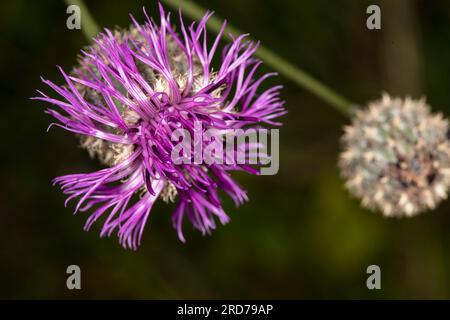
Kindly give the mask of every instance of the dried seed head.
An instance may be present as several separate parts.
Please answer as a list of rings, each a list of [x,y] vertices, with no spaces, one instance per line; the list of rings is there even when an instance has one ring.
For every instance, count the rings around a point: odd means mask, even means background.
[[[346,186],[350,192],[362,200],[362,206],[372,209],[379,210],[386,216],[411,216],[426,210],[435,208],[446,197],[450,182],[450,142],[447,137],[449,122],[439,114],[432,114],[424,99],[419,100],[392,98],[385,94],[380,100],[370,103],[366,109],[356,111],[352,124],[346,127],[342,138],[343,148],[339,161],[341,172],[346,181]]]

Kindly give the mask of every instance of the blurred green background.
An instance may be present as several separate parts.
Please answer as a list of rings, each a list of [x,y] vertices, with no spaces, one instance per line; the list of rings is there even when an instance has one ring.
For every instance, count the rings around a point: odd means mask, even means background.
[[[43,113],[46,104],[29,100],[37,88],[48,91],[38,78],[42,75],[58,83],[62,81],[55,64],[70,70],[80,49],[87,44],[81,32],[66,29],[66,7],[62,1],[32,1],[16,0],[0,4],[0,80],[1,118],[0,251],[0,298],[157,298],[161,299],[226,298],[450,298],[450,201],[446,201],[436,210],[408,220],[388,219],[363,209],[343,188],[336,165],[342,126],[349,121],[329,106],[281,76],[271,82],[284,84],[283,96],[289,113],[282,119],[280,172],[275,176],[238,175],[237,179],[248,191],[251,201],[238,209],[226,200],[226,208],[232,219],[231,223],[218,229],[210,236],[203,237],[189,226],[185,226],[186,245],[179,242],[170,222],[170,208],[161,202],[152,212],[144,233],[143,244],[137,252],[123,250],[115,237],[100,239],[98,224],[89,234],[82,230],[87,214],[72,215],[73,203],[65,209],[63,194],[49,183],[52,178],[62,174],[93,171],[101,167],[79,148],[75,136],[57,128],[45,133],[51,118]],[[450,1],[400,0],[391,1],[321,0],[251,0],[205,1],[197,1],[280,54],[352,100],[361,104],[379,97],[383,90],[395,95],[412,94],[415,98],[425,94],[433,108],[450,116]],[[128,12],[143,22],[142,5],[157,18],[156,1],[87,1],[87,3],[101,27],[129,26]],[[371,31],[366,28],[366,7],[371,4],[379,4],[382,11],[382,30]],[[369,291],[366,287],[366,267],[372,264],[380,265],[382,274],[382,290]],[[78,264],[82,270],[82,290],[66,290],[66,266]]]

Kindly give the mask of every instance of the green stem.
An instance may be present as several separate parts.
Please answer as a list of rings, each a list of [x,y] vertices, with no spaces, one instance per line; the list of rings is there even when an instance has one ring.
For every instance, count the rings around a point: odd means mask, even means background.
[[[88,41],[92,41],[92,38],[96,36],[100,31],[99,27],[98,26],[89,11],[83,0],[64,0],[67,5],[67,6],[72,5],[76,5],[80,8],[81,16],[81,30]]]
[[[350,110],[355,104],[349,101],[326,86],[305,72],[267,48],[260,46],[255,54],[271,67],[300,86],[308,90],[343,113],[349,114]],[[183,13],[193,19],[199,20],[203,17],[206,11],[205,9],[189,0],[161,0],[176,10],[182,7]],[[208,28],[216,33],[220,31],[223,22],[220,18],[213,16],[208,21]],[[227,39],[231,40],[230,34],[234,35],[243,34],[238,29],[228,24],[224,35]]]
[[[269,49],[260,46],[255,54],[264,61],[269,66],[276,70],[281,74],[294,82],[300,86],[308,90],[343,113],[349,114],[351,108],[355,105],[320,82],[305,72],[281,57]],[[75,5],[79,6],[81,13],[81,29],[86,38],[90,41],[99,33],[99,28],[89,11],[83,0],[65,0],[67,5]],[[206,10],[200,6],[188,0],[162,0],[174,9],[182,8],[184,14],[194,19],[200,20],[204,15]],[[223,21],[214,15],[208,20],[208,28],[216,33],[220,31]],[[232,40],[231,35],[238,35],[243,33],[229,24],[224,35],[228,40]]]

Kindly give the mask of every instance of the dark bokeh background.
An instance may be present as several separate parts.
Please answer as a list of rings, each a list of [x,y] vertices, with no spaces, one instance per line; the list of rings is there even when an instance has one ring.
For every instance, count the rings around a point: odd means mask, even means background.
[[[329,106],[281,76],[275,81],[285,85],[284,96],[289,113],[283,120],[285,124],[281,131],[281,167],[278,175],[261,177],[241,175],[236,178],[248,189],[251,201],[237,210],[227,201],[226,208],[232,219],[229,225],[217,229],[212,236],[203,237],[189,226],[185,228],[188,244],[180,244],[170,222],[170,211],[161,203],[153,210],[144,234],[142,247],[136,252],[126,251],[119,246],[116,238],[99,239],[97,226],[89,234],[82,230],[86,215],[72,215],[73,205],[63,208],[64,197],[58,189],[50,185],[50,179],[61,174],[93,171],[100,167],[78,146],[78,141],[70,134],[57,128],[45,133],[51,118],[43,113],[44,104],[29,100],[35,89],[45,89],[39,79],[40,75],[59,83],[63,80],[54,65],[59,64],[68,71],[75,62],[78,50],[87,43],[80,31],[70,31],[65,27],[67,15],[63,1],[16,1],[4,2],[0,7],[0,97],[1,105],[0,264],[0,298],[450,298],[450,201],[445,202],[436,210],[408,220],[392,220],[362,209],[343,188],[336,165],[341,129],[348,120]],[[450,2],[399,0],[392,1],[320,0],[289,1],[230,0],[226,1],[198,1],[266,45],[354,101],[361,103],[378,97],[385,90],[393,94],[426,95],[434,109],[450,116]],[[88,1],[88,5],[101,26],[129,26],[129,12],[143,22],[142,5],[156,15],[156,2],[150,1]],[[367,5],[377,3],[382,7],[382,31],[370,31],[365,26]],[[66,290],[66,266],[76,264],[82,268],[82,291]],[[380,265],[382,272],[382,290],[370,291],[366,288],[366,267],[372,264]]]

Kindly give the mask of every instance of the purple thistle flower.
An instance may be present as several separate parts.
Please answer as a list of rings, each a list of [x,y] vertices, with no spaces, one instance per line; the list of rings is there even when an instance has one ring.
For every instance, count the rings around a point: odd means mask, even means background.
[[[180,32],[176,33],[170,22],[170,17],[160,4],[161,21],[159,26],[145,14],[148,21],[142,26],[131,16],[134,25],[129,30],[112,32],[107,29],[95,39],[95,43],[82,53],[79,66],[69,75],[60,68],[66,84],[59,86],[48,80],[42,80],[61,96],[61,100],[52,98],[41,92],[37,99],[51,103],[61,110],[49,109],[45,111],[59,121],[51,125],[59,126],[80,136],[82,147],[108,167],[93,173],[64,175],[53,180],[68,196],[66,203],[75,198],[79,199],[74,212],[85,211],[94,208],[85,225],[87,231],[100,216],[106,216],[100,236],[109,236],[117,230],[120,242],[126,248],[137,249],[153,203],[160,198],[166,202],[178,200],[172,219],[180,240],[185,241],[182,231],[183,217],[189,219],[195,228],[206,234],[216,227],[216,218],[224,225],[230,219],[223,209],[217,191],[224,190],[238,206],[248,200],[246,193],[230,176],[229,171],[241,170],[254,174],[259,172],[249,165],[227,164],[175,164],[170,156],[176,142],[171,140],[171,133],[180,127],[194,134],[194,122],[201,122],[203,130],[210,128],[225,130],[253,127],[263,124],[281,125],[273,120],[286,112],[279,97],[280,85],[256,94],[262,81],[275,74],[269,73],[255,79],[255,73],[261,62],[252,57],[258,45],[246,40],[246,35],[238,36],[222,50],[220,68],[213,72],[212,65],[225,25],[208,49],[206,23],[212,13],[207,13],[200,22],[185,26],[180,12]]]

